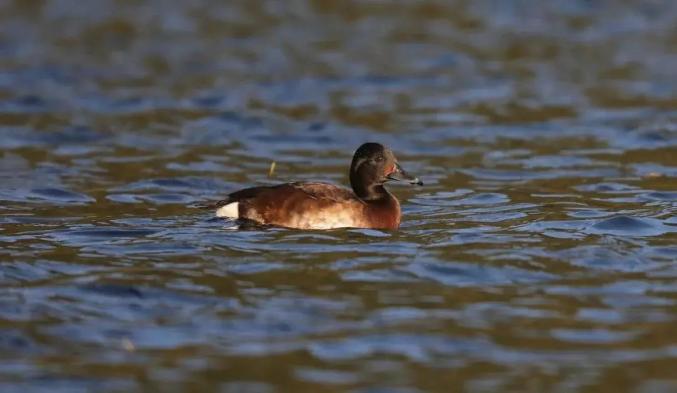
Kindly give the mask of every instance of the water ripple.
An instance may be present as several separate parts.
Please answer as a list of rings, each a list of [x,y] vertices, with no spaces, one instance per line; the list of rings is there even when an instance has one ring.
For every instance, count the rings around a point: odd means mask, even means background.
[[[304,392],[309,391],[394,392],[603,391],[674,392],[677,262],[677,83],[674,51],[677,1],[625,2],[557,1],[529,3],[517,1],[377,2],[362,1],[226,2],[98,1],[48,0],[0,2],[0,392],[142,391]],[[423,188],[390,183],[386,186],[401,202],[403,216],[400,230],[354,229],[298,231],[220,219],[197,207],[241,188],[297,180],[318,180],[349,186],[348,167],[354,148],[369,140],[392,147],[402,165],[425,181]]]

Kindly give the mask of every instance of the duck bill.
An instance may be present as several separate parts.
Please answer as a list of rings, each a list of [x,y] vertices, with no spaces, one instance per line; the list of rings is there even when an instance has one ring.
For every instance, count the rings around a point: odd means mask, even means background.
[[[387,180],[400,181],[404,181],[414,185],[419,185],[419,186],[423,185],[422,181],[416,177],[409,174],[396,162],[394,171],[387,175]]]

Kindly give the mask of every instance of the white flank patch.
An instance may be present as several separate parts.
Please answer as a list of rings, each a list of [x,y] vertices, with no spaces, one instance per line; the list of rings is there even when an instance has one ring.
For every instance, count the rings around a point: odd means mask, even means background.
[[[235,218],[239,218],[239,210],[238,206],[239,204],[238,202],[234,202],[228,204],[221,207],[216,210],[216,216],[219,217]]]

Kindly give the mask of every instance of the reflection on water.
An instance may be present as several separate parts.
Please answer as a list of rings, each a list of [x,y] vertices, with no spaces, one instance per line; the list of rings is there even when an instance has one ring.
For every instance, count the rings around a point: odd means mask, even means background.
[[[186,1],[169,6],[163,1],[0,0],[0,369],[1,391],[222,391],[226,392],[371,391],[596,391],[671,392],[676,390],[677,327],[677,81],[677,3],[666,1],[628,2],[555,1],[536,4],[519,1],[387,2],[357,1]],[[291,180],[323,180],[347,185],[347,167],[354,148],[367,140],[389,144],[409,170],[425,179],[425,188],[391,187],[403,202],[403,228],[395,232],[354,229],[309,232],[236,226],[192,206],[245,186]],[[267,178],[272,160],[277,162],[277,178]]]

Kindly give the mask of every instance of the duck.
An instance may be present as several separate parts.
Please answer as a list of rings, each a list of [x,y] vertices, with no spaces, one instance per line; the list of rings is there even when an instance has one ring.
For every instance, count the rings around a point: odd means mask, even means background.
[[[354,153],[349,172],[350,183],[352,190],[331,184],[320,182],[292,182],[269,186],[251,187],[234,192],[210,206],[215,209],[216,217],[243,220],[260,224],[293,229],[323,230],[341,228],[398,229],[401,222],[401,208],[398,199],[386,189],[385,184],[392,181],[406,182],[412,185],[423,185],[422,181],[403,170],[392,150],[379,143],[369,142],[361,145]]]

